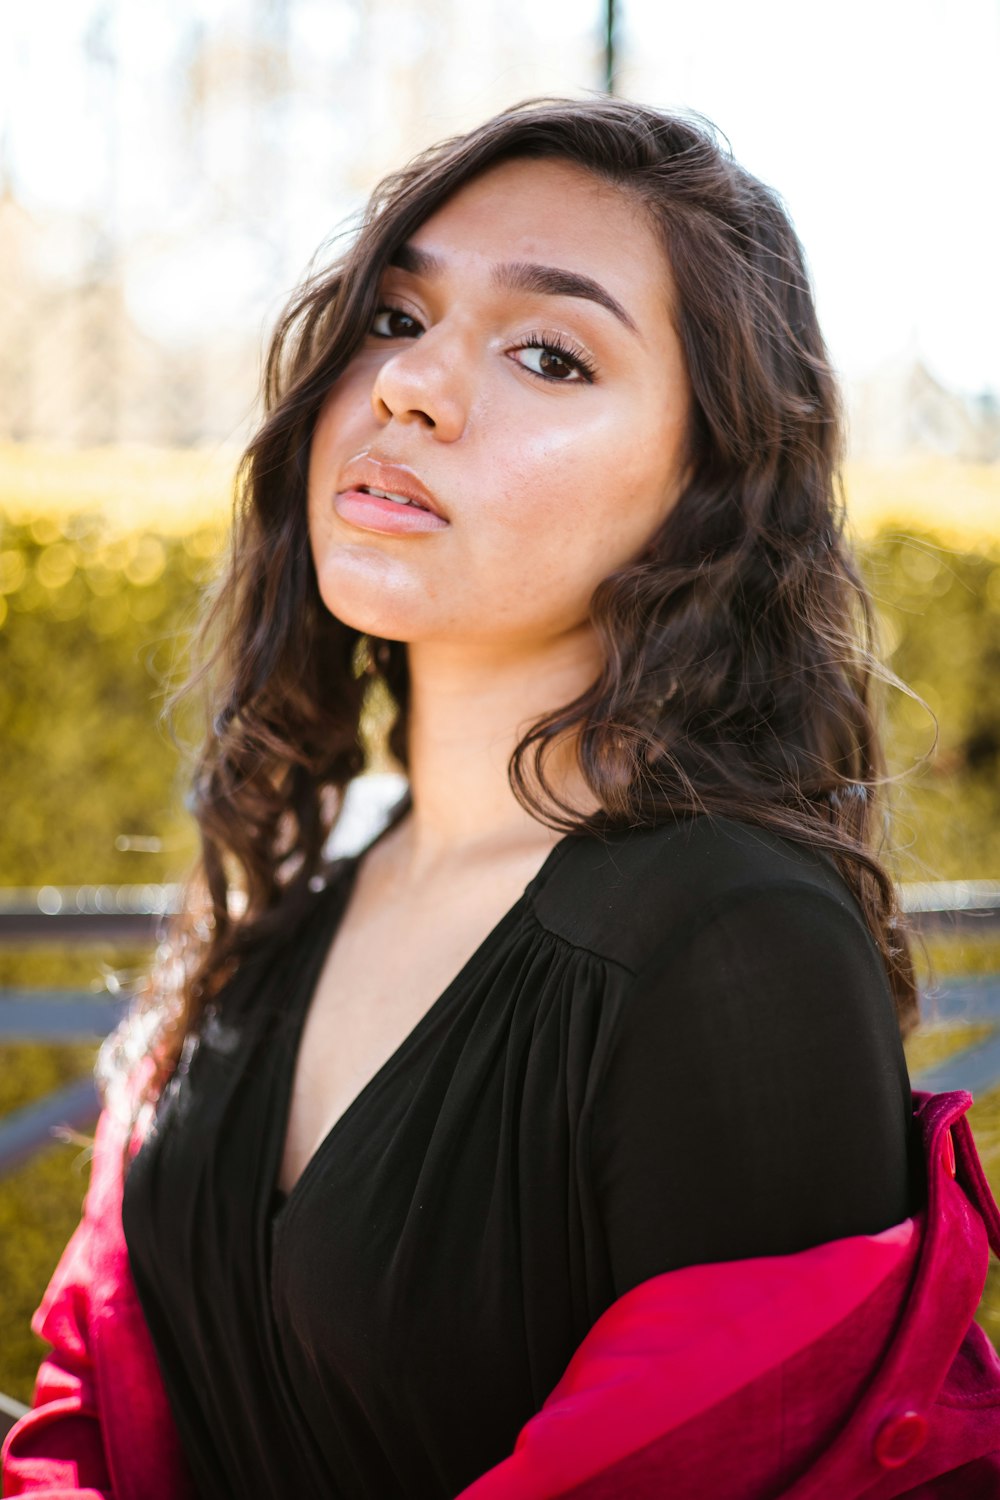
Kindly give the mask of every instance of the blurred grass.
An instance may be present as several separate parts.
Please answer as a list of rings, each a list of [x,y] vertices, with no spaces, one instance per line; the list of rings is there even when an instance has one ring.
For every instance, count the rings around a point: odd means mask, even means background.
[[[997,1027],[991,1022],[970,1023],[941,1023],[921,1024],[904,1042],[904,1051],[911,1077],[942,1063],[966,1048],[984,1040],[992,1034]]]
[[[915,957],[921,984],[934,983],[937,976],[987,974],[1000,974],[1000,935],[971,936],[967,931],[955,934],[936,933],[925,935],[917,946]],[[932,1012],[925,1010],[925,1019]]]
[[[0,444],[0,717],[5,725],[5,754],[0,760],[0,879],[6,885],[156,881],[182,878],[195,852],[194,830],[184,809],[186,760],[160,719],[170,686],[182,677],[200,593],[214,578],[223,545],[238,455],[223,449],[184,453],[144,449],[60,451]],[[848,465],[845,482],[861,566],[875,597],[884,648],[892,668],[926,700],[937,720],[899,689],[886,694],[891,770],[904,778],[893,794],[895,852],[888,851],[897,879],[1000,878],[1000,469],[929,458],[903,465]],[[77,1221],[86,1184],[87,1153],[77,1145],[53,1145],[0,1185],[0,1389],[27,1401],[42,1349],[27,1322]],[[0,951],[0,986],[52,985],[86,992],[117,972],[126,983],[140,972],[147,955],[107,948],[55,953]],[[18,1047],[0,1055],[0,1115],[80,1075],[92,1064],[94,1047]],[[922,979],[972,972],[1000,974],[1000,941],[937,933],[917,949]],[[904,1048],[912,1073],[943,1060],[984,1030],[939,1023],[933,1010],[933,987],[923,1023]],[[975,1102],[970,1119],[994,1192],[1000,1195],[1000,1087]],[[977,1318],[996,1342],[1000,1333],[1000,1277],[994,1261]],[[127,844],[136,834],[146,841],[139,851]]]

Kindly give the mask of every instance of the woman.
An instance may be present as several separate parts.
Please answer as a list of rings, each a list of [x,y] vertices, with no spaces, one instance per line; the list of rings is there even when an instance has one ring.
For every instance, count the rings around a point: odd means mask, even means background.
[[[900,1037],[916,1020],[913,976],[891,879],[880,858],[882,768],[869,602],[842,534],[840,406],[797,240],[779,199],[734,162],[703,123],[610,99],[528,101],[422,155],[378,187],[352,249],[305,288],[280,323],[266,363],[266,418],[246,453],[231,559],[208,621],[212,718],[193,792],[204,852],[185,918],[166,943],[150,994],[106,1062],[109,1090],[86,1219],[35,1324],[57,1351],[7,1459],[16,1493],[41,1483],[54,1493],[450,1497],[459,1493],[657,1495],[779,1494],[825,1452],[871,1383],[920,1251],[930,1151],[917,1128]],[[323,859],[347,786],[366,764],[359,731],[369,688],[384,687],[397,708],[389,739],[409,786],[381,834],[359,854]],[[936,1428],[920,1479],[1000,1450],[993,1393],[1000,1367],[984,1336],[967,1335],[980,1385],[976,1432],[945,1452]],[[964,1183],[979,1193],[961,1305],[948,1310],[946,1371],[973,1317],[992,1206],[968,1135],[957,1129]],[[699,1421],[778,1362],[786,1390],[686,1451],[650,1448],[675,1418]],[[813,1492],[847,1497],[926,1447],[906,1409],[862,1475]],[[691,1405],[699,1359],[721,1339],[729,1352]],[[88,1343],[110,1324],[130,1330],[114,1364]],[[684,1306],[697,1308],[698,1355],[675,1344]],[[131,1122],[114,1126],[114,1066],[130,1087]],[[739,1317],[719,1324],[720,1298],[737,1261]],[[972,1478],[999,1482],[988,1457]]]

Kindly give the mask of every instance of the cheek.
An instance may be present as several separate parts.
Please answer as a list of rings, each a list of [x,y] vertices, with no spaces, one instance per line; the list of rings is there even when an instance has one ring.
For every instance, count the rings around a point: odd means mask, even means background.
[[[515,548],[520,537],[524,556],[530,538],[539,561],[554,559],[566,566],[574,558],[597,579],[640,547],[669,508],[675,469],[676,422],[644,409],[633,399],[602,410],[590,421],[575,420],[561,432],[549,427],[534,438],[522,431],[515,455],[506,454],[496,471],[506,473],[505,484],[489,486],[491,540],[506,551],[502,536],[505,532]]]
[[[674,401],[643,402],[636,398],[627,415],[613,430],[597,435],[593,449],[588,454],[584,481],[592,515],[613,549],[608,558],[608,571],[642,549],[670,511],[679,489],[685,411]]]
[[[375,372],[364,360],[356,357],[343,371],[323,401],[316,418],[310,450],[310,478],[321,465],[329,466],[336,458],[342,462],[358,447],[372,426],[371,396]]]
[[[508,464],[504,486],[492,489],[489,505],[470,518],[462,591],[472,602],[488,598],[493,620],[515,626],[531,619],[543,628],[568,629],[585,619],[592,591],[616,562],[623,549],[607,488],[579,451],[557,455],[541,472],[521,456],[516,464]]]
[[[346,374],[338,382],[333,392],[328,395],[320,409],[315,422],[310,447],[310,483],[321,468],[329,465],[345,425],[349,423],[350,413],[357,403],[351,399],[351,384]]]
[[[529,526],[545,527],[550,520],[567,516],[567,509],[582,511],[591,492],[603,490],[614,463],[614,450],[620,446],[621,434],[618,423],[608,420],[603,413],[574,410],[567,398],[565,416],[558,422],[546,411],[544,420],[534,425],[518,421],[516,443],[510,442],[511,422],[498,421],[485,459],[493,479],[488,491],[495,496],[494,505],[501,514],[507,511]],[[498,486],[496,475],[503,476]]]

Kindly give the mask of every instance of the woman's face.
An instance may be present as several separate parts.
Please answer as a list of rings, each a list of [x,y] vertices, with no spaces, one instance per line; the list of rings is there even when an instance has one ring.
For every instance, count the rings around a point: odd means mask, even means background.
[[[636,205],[617,189],[576,164],[555,159],[502,162],[461,188],[414,232],[400,261],[382,273],[378,312],[364,343],[331,389],[318,416],[310,451],[308,497],[310,539],[321,595],[330,611],[357,630],[389,639],[529,649],[583,626],[594,586],[641,550],[679,496],[682,446],[691,397],[672,312],[673,289],[666,255]],[[415,479],[435,498],[440,516],[340,493],[368,483],[390,491]],[[373,461],[402,466],[395,474],[374,470]]]

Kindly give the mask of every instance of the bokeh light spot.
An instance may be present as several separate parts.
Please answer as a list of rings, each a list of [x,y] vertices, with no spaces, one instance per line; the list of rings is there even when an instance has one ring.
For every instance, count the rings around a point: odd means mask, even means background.
[[[35,565],[35,571],[39,581],[43,587],[49,590],[61,589],[73,577],[76,570],[77,561],[74,549],[68,543],[59,541],[45,548],[40,554]]]
[[[166,563],[166,554],[162,543],[156,536],[145,534],[134,541],[124,566],[124,572],[129,582],[141,587],[147,586],[157,581],[163,573]]]
[[[11,548],[0,553],[0,595],[14,593],[19,589],[24,581],[26,570],[26,562],[23,552]]]

